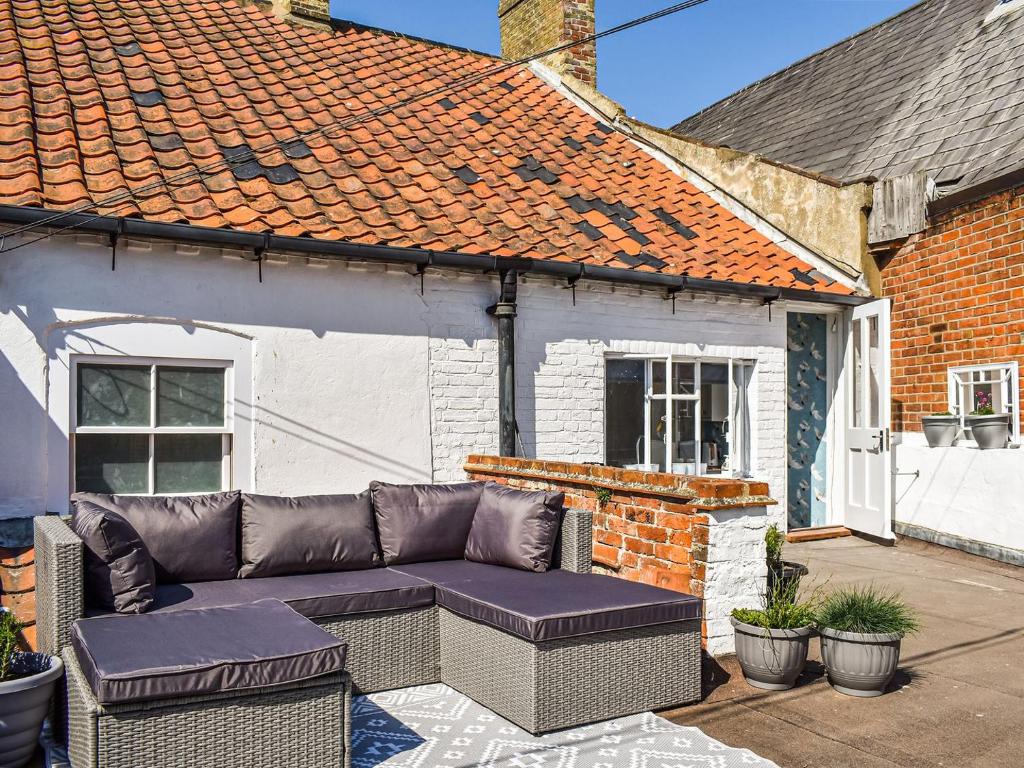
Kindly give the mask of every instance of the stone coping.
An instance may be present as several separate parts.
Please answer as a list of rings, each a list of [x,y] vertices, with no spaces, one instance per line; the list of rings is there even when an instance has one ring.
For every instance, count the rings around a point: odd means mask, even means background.
[[[773,505],[778,502],[768,495],[767,483],[730,478],[713,478],[638,471],[600,465],[483,455],[470,455],[464,467],[467,473],[505,476],[606,489],[614,492],[649,495],[673,499],[699,510],[707,511]]]

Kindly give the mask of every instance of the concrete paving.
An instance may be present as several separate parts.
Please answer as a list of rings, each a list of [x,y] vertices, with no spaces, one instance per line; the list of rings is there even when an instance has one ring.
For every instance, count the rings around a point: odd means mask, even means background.
[[[786,545],[785,558],[809,565],[805,588],[872,582],[898,589],[921,614],[924,629],[904,641],[899,673],[886,695],[873,699],[857,699],[834,692],[824,679],[817,642],[812,640],[809,667],[794,690],[783,692],[766,692],[747,686],[733,657],[709,663],[705,671],[706,699],[699,704],[663,714],[678,723],[696,726],[729,746],[746,747],[786,768],[882,768],[895,766],[969,768],[1021,768],[1024,764],[1024,568],[1002,564],[922,542],[903,540],[895,547],[886,547],[855,538]]]

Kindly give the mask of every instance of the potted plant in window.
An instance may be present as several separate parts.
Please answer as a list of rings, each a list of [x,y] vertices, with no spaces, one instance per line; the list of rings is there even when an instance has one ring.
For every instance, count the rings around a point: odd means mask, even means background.
[[[1005,448],[1007,443],[1009,431],[1009,414],[1004,413],[998,414],[994,413],[991,396],[984,392],[977,392],[975,400],[975,409],[966,418],[966,424],[971,429],[973,437],[979,448],[983,450]]]
[[[796,596],[799,580],[791,580],[787,582],[775,581],[775,593],[766,593],[763,607],[758,609],[733,609],[730,619],[734,629],[736,655],[746,680],[751,686],[769,690],[785,690],[793,687],[806,664],[809,639],[815,632],[813,624],[815,613],[810,603],[797,601]]]
[[[959,420],[955,415],[948,411],[922,416],[923,428],[928,445],[933,448],[938,447],[949,447],[953,445],[959,431]]]
[[[826,597],[818,608],[816,621],[820,639],[822,661],[826,669],[829,682],[835,690],[848,695],[860,697],[873,697],[882,695],[895,673],[899,660],[902,637],[917,630],[920,624],[916,615],[897,594],[883,591],[873,586],[840,588]]]
[[[23,627],[13,614],[5,609],[0,609],[0,764],[6,768],[17,768],[27,764],[33,755],[55,685],[63,674],[63,664],[59,658],[37,653],[19,652],[18,647],[18,635]]]

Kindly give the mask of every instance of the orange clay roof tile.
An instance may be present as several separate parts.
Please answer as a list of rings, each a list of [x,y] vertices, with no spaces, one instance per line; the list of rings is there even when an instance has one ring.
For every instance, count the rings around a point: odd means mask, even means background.
[[[338,22],[330,33],[287,24],[255,6],[205,0],[0,0],[0,204],[66,209],[92,203],[99,213],[319,238],[597,264],[836,293],[852,293],[766,238],[620,133],[605,126],[522,66],[345,127],[339,122],[496,66],[490,57]]]

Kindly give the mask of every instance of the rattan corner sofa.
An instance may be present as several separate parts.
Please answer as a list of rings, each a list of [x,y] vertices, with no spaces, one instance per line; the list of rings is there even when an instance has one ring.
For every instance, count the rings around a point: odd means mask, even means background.
[[[68,666],[69,738],[74,768],[138,766],[127,746],[152,717],[174,707],[174,726],[161,733],[166,763],[151,755],[146,765],[198,765],[210,754],[192,733],[221,728],[241,711],[251,718],[232,749],[244,751],[243,741],[278,740],[278,728],[261,734],[276,706],[291,707],[292,718],[308,718],[327,751],[316,755],[286,746],[286,754],[252,748],[245,765],[349,764],[347,703],[353,688],[364,693],[443,681],[534,734],[638,712],[692,702],[700,697],[700,601],[691,596],[590,573],[592,515],[584,510],[564,509],[562,495],[518,491],[491,483],[420,486],[375,485],[357,496],[276,498],[234,493],[192,497],[125,497],[79,494],[75,514],[86,508],[132,523],[155,565],[153,594],[136,591],[118,598],[132,612],[122,615],[107,605],[97,610],[94,583],[104,575],[94,547],[74,532],[84,524],[72,518],[49,516],[36,518],[38,634],[42,651],[64,654]],[[345,644],[344,671],[324,668],[316,679],[293,680],[183,700],[181,696],[109,706],[98,700],[99,683],[81,671],[91,635],[131,642],[135,631],[161,632],[160,617],[175,613],[177,623],[226,608],[274,603],[264,623],[270,635],[284,607],[299,620],[313,623]],[[137,567],[138,550],[124,550],[112,568]],[[340,742],[336,749],[324,732],[333,728]],[[328,714],[335,705],[344,710],[338,720]],[[231,714],[217,701],[231,697]]]

